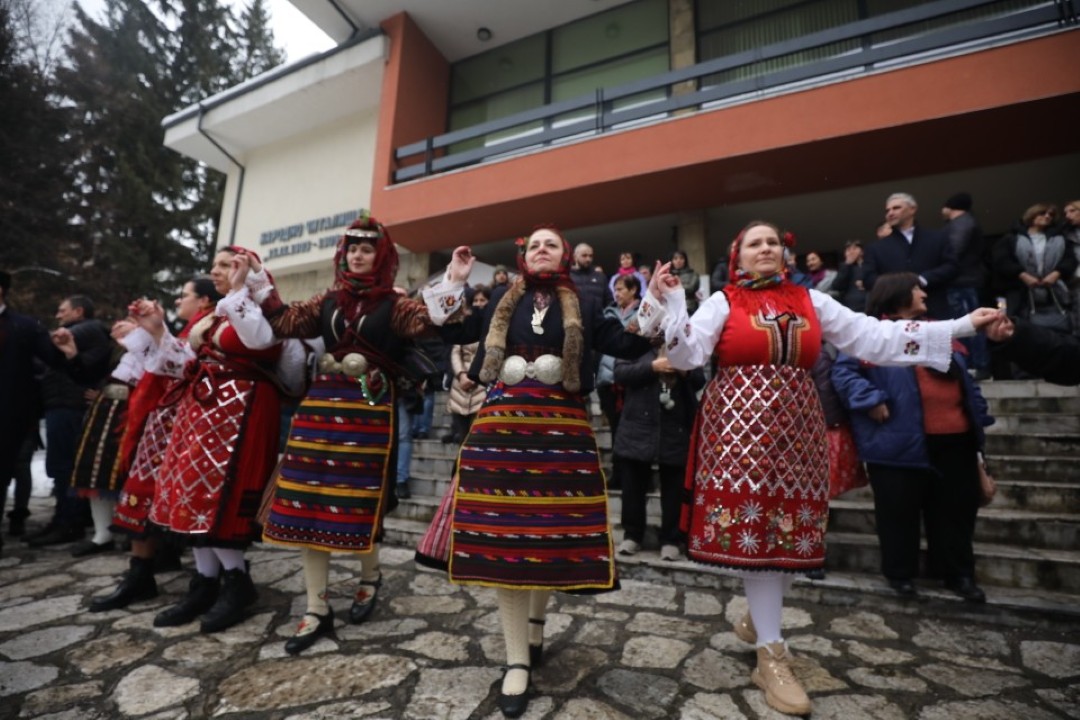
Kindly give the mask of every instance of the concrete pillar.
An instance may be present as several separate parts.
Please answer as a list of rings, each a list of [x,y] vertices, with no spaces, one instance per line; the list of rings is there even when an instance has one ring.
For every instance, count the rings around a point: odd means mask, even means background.
[[[399,257],[399,268],[395,282],[395,286],[411,289],[426,280],[430,273],[430,253],[412,253],[398,245]]]
[[[678,248],[687,253],[689,266],[703,276],[707,277],[711,270],[706,246],[707,232],[707,218],[705,210],[682,212],[678,214]]]
[[[694,65],[697,60],[694,9],[694,0],[669,0],[670,62],[671,69],[680,69]],[[696,82],[688,81],[677,85],[672,88],[672,94],[677,95],[696,90]]]

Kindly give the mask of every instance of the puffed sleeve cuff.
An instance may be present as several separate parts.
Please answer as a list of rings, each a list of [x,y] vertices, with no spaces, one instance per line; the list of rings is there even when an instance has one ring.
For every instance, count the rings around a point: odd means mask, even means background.
[[[269,296],[273,289],[269,276],[264,266],[257,272],[249,272],[245,281],[245,285],[254,301],[261,305]]]
[[[283,341],[282,352],[277,363],[277,373],[282,383],[292,396],[299,397],[303,393],[306,379],[307,359],[307,351],[303,342],[293,339]]]
[[[465,298],[463,281],[453,281],[445,277],[441,280],[422,289],[421,295],[428,310],[432,323],[438,326],[444,325],[449,318],[462,310]]]
[[[639,326],[638,334],[644,337],[654,337],[659,335],[668,312],[661,300],[650,292],[646,293],[639,306],[636,318]]]
[[[145,355],[148,348],[154,344],[153,336],[143,328],[137,327],[120,340],[121,345],[128,351],[135,354]]]
[[[137,352],[128,351],[124,353],[117,365],[112,371],[111,376],[115,380],[132,385],[136,383],[142,375],[144,371],[143,365]]]
[[[971,337],[977,334],[977,330],[973,324],[968,314],[951,321],[952,327],[952,337],[958,338]]]
[[[251,296],[248,285],[246,285],[238,290],[232,290],[222,299],[218,301],[215,310],[215,315],[221,317],[229,317],[231,312],[233,314],[241,312],[245,303]]]

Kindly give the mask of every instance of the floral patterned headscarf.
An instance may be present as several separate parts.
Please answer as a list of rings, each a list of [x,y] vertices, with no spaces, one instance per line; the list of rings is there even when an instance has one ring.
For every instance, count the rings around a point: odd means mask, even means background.
[[[566,287],[577,292],[577,288],[570,276],[570,266],[573,253],[569,243],[558,228],[552,224],[542,224],[534,227],[529,236],[521,237],[515,241],[518,248],[517,267],[520,274],[527,286]],[[563,252],[558,269],[553,272],[536,273],[529,270],[526,265],[525,258],[529,237],[538,230],[547,230],[555,234],[562,242]]]

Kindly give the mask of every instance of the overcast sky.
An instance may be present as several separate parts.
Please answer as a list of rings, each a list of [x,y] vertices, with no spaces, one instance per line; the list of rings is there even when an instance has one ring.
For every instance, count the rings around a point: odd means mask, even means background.
[[[291,4],[288,0],[266,0],[269,11],[276,44],[285,50],[289,63],[308,55],[328,49],[333,45],[332,41]],[[78,0],[91,17],[97,18],[105,6],[104,0]],[[238,15],[248,0],[222,0],[228,5],[233,6]]]

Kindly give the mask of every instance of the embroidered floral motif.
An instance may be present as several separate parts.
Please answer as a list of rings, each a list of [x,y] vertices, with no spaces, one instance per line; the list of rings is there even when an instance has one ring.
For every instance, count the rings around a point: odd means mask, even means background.
[[[918,354],[920,350],[920,344],[913,340],[906,343],[903,351],[905,355],[913,356]]]
[[[757,536],[754,532],[747,528],[742,530],[739,535],[738,544],[741,550],[747,554],[751,554],[757,552],[760,546],[760,542]]]
[[[910,321],[904,324],[904,332],[908,334],[913,334],[918,332],[922,324],[918,321]]]

